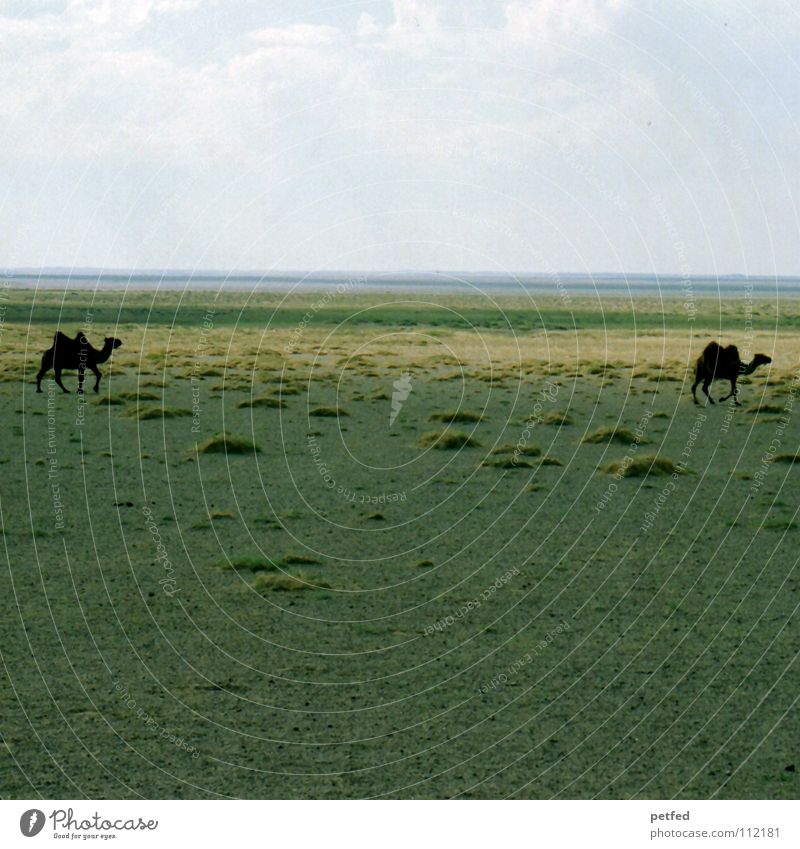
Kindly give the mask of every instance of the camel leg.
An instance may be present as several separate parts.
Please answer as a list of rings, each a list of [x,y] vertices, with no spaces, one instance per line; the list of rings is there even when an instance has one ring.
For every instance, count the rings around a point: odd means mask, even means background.
[[[42,393],[41,382],[46,373],[52,368],[53,364],[52,350],[47,350],[42,357],[41,366],[36,378],[37,382],[37,392]]]
[[[62,372],[61,369],[55,369],[55,381],[58,386],[62,389],[64,393],[69,393],[69,391],[63,384],[61,377]]]
[[[729,394],[719,399],[721,403],[727,400],[732,397],[734,398],[734,404],[737,406],[741,406],[737,399],[738,389],[736,384],[736,380],[735,378],[730,381],[731,386],[731,390]]]
[[[707,398],[709,403],[713,405],[715,403],[713,399],[709,393],[709,389],[711,381],[707,379],[703,383],[702,388]]]
[[[90,365],[89,367],[96,377],[96,381],[94,387],[94,392],[97,393],[99,392],[100,381],[102,376],[100,371],[96,365]]]
[[[693,395],[694,404],[698,405],[699,403],[696,396],[696,387],[700,384],[701,380],[698,376],[695,382],[691,388],[692,397]]]
[[[78,394],[84,394],[83,386],[85,377],[85,367],[78,367]]]

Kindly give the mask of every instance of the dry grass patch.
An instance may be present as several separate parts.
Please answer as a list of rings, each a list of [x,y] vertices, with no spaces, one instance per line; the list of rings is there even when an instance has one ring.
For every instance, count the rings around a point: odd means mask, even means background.
[[[237,408],[284,408],[288,405],[279,398],[268,396],[257,397],[245,399],[236,404]]]
[[[140,421],[185,417],[192,416],[191,409],[151,405],[145,406],[132,407],[121,413],[121,417],[135,419]]]
[[[500,454],[518,454],[524,456],[536,457],[541,455],[541,448],[536,445],[523,445],[519,446],[511,443],[506,443],[493,449],[491,453],[495,455]]]
[[[653,455],[647,455],[631,459],[626,458],[618,461],[613,461],[602,467],[603,472],[624,477],[644,477],[648,475],[670,475],[681,470],[670,460]]]
[[[777,404],[764,403],[762,404],[756,404],[746,409],[746,412],[751,413],[760,414],[767,413],[776,414],[784,412],[784,407]]]
[[[563,466],[563,464],[558,458],[550,456],[545,456],[539,461],[538,466]]]
[[[482,467],[486,467],[507,469],[528,468],[534,468],[533,464],[528,461],[515,456],[509,457],[501,457],[494,459],[490,459],[484,460],[481,464]]]
[[[277,566],[272,561],[265,557],[258,555],[245,555],[241,556],[220,559],[210,565],[223,571],[252,572],[273,572],[277,570]]]
[[[436,412],[429,417],[429,421],[437,421],[445,423],[477,423],[481,421],[481,415],[469,411],[455,410],[456,411]]]
[[[145,391],[127,391],[119,393],[119,397],[126,400],[139,401],[153,401],[160,400],[162,396],[153,392]]]
[[[581,444],[601,444],[614,443],[626,445],[645,443],[651,441],[642,436],[640,438],[632,431],[626,428],[616,428],[602,427],[584,436],[581,440]]]
[[[479,447],[480,443],[472,437],[467,434],[462,432],[445,430],[440,432],[430,432],[421,436],[418,441],[418,445],[423,448],[432,447],[439,450],[455,450],[464,447]]]
[[[305,554],[300,554],[288,553],[283,557],[281,562],[285,565],[322,565],[321,561],[313,556]]]
[[[324,406],[322,407],[317,407],[310,411],[309,415],[317,417],[329,417],[333,418],[338,417],[349,416],[349,413],[344,409],[337,407],[332,407]]]
[[[540,420],[542,424],[559,426],[572,425],[574,420],[565,412],[559,411],[551,411],[542,416]]]
[[[218,453],[231,454],[242,454],[257,453],[261,450],[258,445],[246,437],[239,436],[228,432],[224,432],[213,435],[207,439],[196,448],[199,453],[212,454]]]
[[[330,584],[299,572],[295,576],[261,572],[256,575],[251,585],[256,592],[263,594],[270,592],[289,592],[330,588]]]

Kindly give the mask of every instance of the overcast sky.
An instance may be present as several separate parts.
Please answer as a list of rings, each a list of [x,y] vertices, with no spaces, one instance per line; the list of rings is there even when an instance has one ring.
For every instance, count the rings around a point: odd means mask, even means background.
[[[0,266],[73,266],[233,269],[425,269],[800,274],[800,135],[800,10],[789,0],[642,0],[378,0],[374,2],[267,0],[0,0]]]

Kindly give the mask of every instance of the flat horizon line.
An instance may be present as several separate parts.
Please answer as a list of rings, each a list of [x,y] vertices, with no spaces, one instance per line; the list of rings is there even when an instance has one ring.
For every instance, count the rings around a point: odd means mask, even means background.
[[[487,270],[471,271],[444,269],[415,270],[411,269],[378,270],[374,269],[307,270],[297,269],[266,270],[250,269],[233,269],[229,270],[176,268],[146,268],[136,269],[121,267],[75,266],[47,266],[41,267],[22,266],[0,269],[0,275],[7,277],[19,276],[32,277],[54,276],[63,277],[86,275],[102,277],[200,277],[216,279],[244,278],[255,279],[288,278],[301,280],[352,277],[386,278],[415,276],[456,278],[487,277],[502,279],[529,278],[564,278],[590,280],[597,279],[652,279],[705,280],[728,279],[755,280],[800,280],[800,274],[750,274],[739,272],[698,273],[692,274],[681,272],[643,272],[639,271],[619,272],[527,271],[491,271]]]

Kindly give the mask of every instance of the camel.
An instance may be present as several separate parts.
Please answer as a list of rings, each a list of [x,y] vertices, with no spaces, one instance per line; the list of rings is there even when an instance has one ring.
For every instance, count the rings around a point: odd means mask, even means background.
[[[83,395],[83,385],[86,368],[92,371],[96,377],[94,392],[98,393],[101,377],[101,373],[97,366],[107,361],[111,355],[112,351],[122,344],[120,340],[112,337],[105,337],[103,349],[98,350],[92,347],[84,333],[80,331],[73,340],[58,330],[54,336],[52,347],[45,351],[42,357],[41,367],[37,375],[37,392],[42,392],[41,380],[50,368],[54,368],[56,384],[66,393],[70,391],[62,384],[61,375],[63,369],[78,369],[78,393]]]
[[[719,399],[721,403],[733,396],[735,406],[741,406],[737,398],[738,390],[736,384],[738,377],[752,374],[758,366],[772,363],[772,358],[764,354],[756,353],[749,364],[742,363],[737,347],[732,344],[724,348],[712,340],[706,347],[697,361],[695,381],[691,389],[695,405],[699,403],[696,396],[696,388],[702,382],[702,388],[710,404],[715,404],[708,391],[713,380],[722,379],[730,381],[731,390],[729,394]]]

